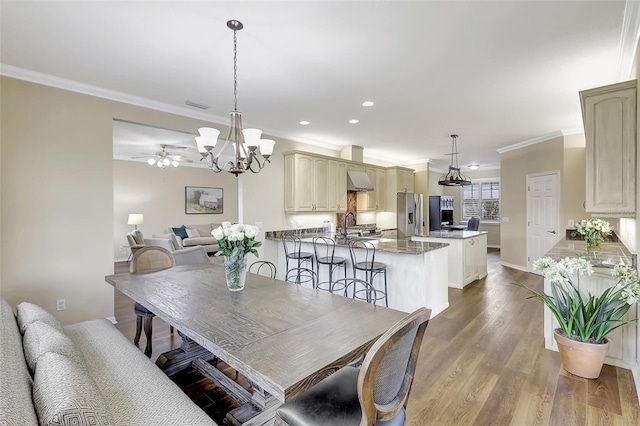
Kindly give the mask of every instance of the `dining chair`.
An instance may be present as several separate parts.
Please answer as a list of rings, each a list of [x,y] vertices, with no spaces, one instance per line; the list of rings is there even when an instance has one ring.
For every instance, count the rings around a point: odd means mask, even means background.
[[[328,267],[328,281],[318,282],[316,286],[317,289],[332,292],[334,288],[333,281],[333,273],[336,268],[342,268],[344,272],[344,278],[347,278],[347,263],[345,258],[337,256],[335,256],[335,239],[324,237],[315,237],[313,240],[313,245],[316,262],[317,273],[320,274],[320,268],[323,264]]]
[[[257,274],[259,275],[263,275],[265,273],[261,274],[264,268],[264,272],[270,277],[275,279],[277,275],[276,265],[269,261],[254,261],[249,267],[248,272]]]
[[[367,299],[374,297],[372,304],[384,299],[386,307],[388,307],[387,282],[387,264],[375,261],[376,249],[375,244],[369,241],[359,240],[353,240],[349,242],[349,249],[352,265],[353,273],[353,277],[357,277],[357,271],[364,272],[365,280],[373,288],[375,288],[374,281],[377,276],[382,274],[384,281],[384,290],[378,290]]]
[[[376,341],[368,352],[360,368],[348,366],[344,367],[277,409],[276,416],[276,424],[288,426],[314,426],[329,425],[336,426],[383,425],[387,426],[404,425],[406,417],[406,407],[414,376],[422,339],[430,317],[430,310],[423,307],[408,315],[393,326]]]
[[[171,253],[164,248],[155,246],[147,246],[141,248],[134,253],[132,261],[130,265],[130,272],[134,273],[141,272],[146,272],[170,268],[176,265],[175,259]],[[139,303],[135,302],[134,311],[136,315],[136,333],[133,341],[136,346],[139,342],[144,322],[144,330],[146,338],[146,345],[144,353],[147,357],[151,357],[152,351],[152,321],[155,314]],[[173,333],[173,326],[170,326],[170,332]]]

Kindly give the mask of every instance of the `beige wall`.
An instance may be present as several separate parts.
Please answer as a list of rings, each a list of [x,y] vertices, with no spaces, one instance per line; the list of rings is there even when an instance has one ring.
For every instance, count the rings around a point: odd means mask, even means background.
[[[1,77],[0,106],[2,111],[1,144],[1,225],[0,294],[13,305],[26,300],[39,304],[51,311],[65,324],[93,318],[113,316],[113,288],[104,282],[104,276],[113,273],[114,215],[114,173],[112,122],[114,118],[170,129],[192,132],[205,122],[9,78]],[[66,299],[67,310],[55,313],[56,299]]]
[[[208,169],[192,167],[164,168],[153,167],[140,162],[113,160],[113,241],[114,258],[126,257],[129,253],[120,247],[128,245],[125,235],[134,228],[127,223],[129,213],[144,213],[144,224],[137,226],[147,238],[155,234],[166,234],[169,227],[175,227],[187,224],[219,223],[223,221],[237,221],[238,215],[237,179],[229,173],[215,173]],[[223,214],[185,214],[185,186],[219,187],[223,189]]]
[[[574,135],[565,137],[558,137],[519,149],[501,153],[501,212],[503,220],[501,226],[501,260],[505,263],[527,268],[527,252],[526,239],[527,235],[526,216],[526,175],[558,170],[560,174],[560,235],[564,234],[569,219],[577,221],[588,217],[583,207],[585,188],[585,158],[584,135]],[[509,222],[505,224],[504,219],[508,218]]]

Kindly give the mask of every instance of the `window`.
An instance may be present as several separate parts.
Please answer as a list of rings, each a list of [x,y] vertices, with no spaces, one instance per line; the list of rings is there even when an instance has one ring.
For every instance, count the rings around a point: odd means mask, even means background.
[[[499,181],[487,181],[483,182],[475,182],[470,185],[463,186],[461,190],[462,196],[462,219],[467,220],[475,216],[479,217],[483,221],[499,221],[500,215],[500,207],[499,203],[500,197],[500,185]]]

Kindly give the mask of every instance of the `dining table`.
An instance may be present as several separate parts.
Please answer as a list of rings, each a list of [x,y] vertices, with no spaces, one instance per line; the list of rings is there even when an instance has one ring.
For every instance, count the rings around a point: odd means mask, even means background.
[[[224,266],[217,262],[177,266],[167,269],[138,273],[122,273],[106,276],[105,280],[115,288],[145,307],[212,354],[245,376],[253,388],[250,406],[258,409],[256,417],[237,422],[244,425],[264,424],[267,417],[273,417],[276,407],[288,401],[345,365],[361,360],[378,337],[407,315],[403,312],[339,295],[259,275],[248,273],[244,290],[231,292],[227,287]]]

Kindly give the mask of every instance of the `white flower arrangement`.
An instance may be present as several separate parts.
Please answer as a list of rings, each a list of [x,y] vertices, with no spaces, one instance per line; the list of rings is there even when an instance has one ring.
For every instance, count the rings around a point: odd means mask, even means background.
[[[599,245],[604,239],[604,238],[612,233],[612,229],[610,223],[605,220],[597,218],[593,218],[586,220],[582,220],[576,224],[576,230],[579,234],[584,236],[588,245],[593,246]]]
[[[218,241],[219,249],[216,255],[224,255],[230,257],[241,257],[248,253],[252,253],[258,257],[256,248],[261,246],[262,242],[254,240],[259,231],[256,226],[241,224],[231,224],[231,222],[225,221],[217,228],[211,232],[212,236]]]

